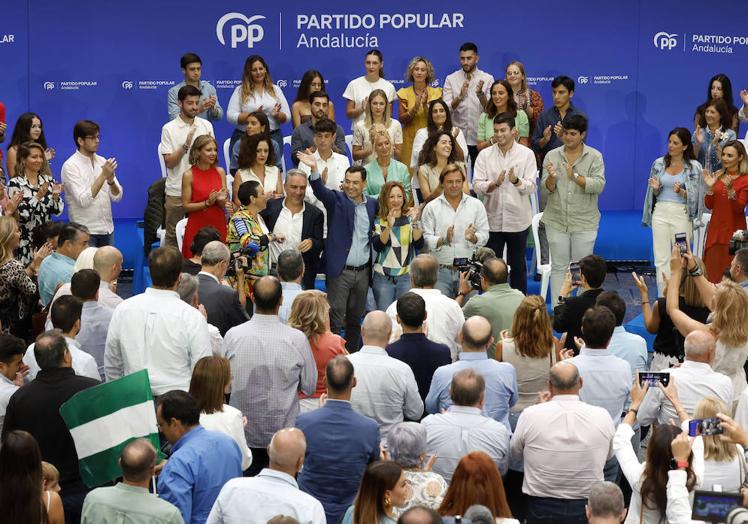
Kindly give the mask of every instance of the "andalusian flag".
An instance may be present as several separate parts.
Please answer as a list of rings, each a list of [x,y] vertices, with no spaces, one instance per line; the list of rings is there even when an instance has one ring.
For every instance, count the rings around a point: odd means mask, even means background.
[[[60,413],[71,433],[79,459],[79,466],[82,479],[88,487],[95,487],[121,476],[122,472],[117,462],[122,450],[132,439],[144,437],[150,440],[155,449],[159,450],[159,439],[154,405],[147,370],[142,370],[117,380],[87,389],[76,394],[60,407]]]

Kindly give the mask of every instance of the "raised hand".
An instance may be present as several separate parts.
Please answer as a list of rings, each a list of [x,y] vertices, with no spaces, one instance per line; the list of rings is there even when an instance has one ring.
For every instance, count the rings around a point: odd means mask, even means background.
[[[473,243],[477,243],[477,236],[476,234],[477,230],[474,225],[472,223],[466,228],[465,233],[465,238],[469,241]]]
[[[12,215],[16,212],[18,207],[23,199],[23,193],[19,191],[9,198],[5,206],[5,210],[7,215]]]
[[[470,80],[466,79],[463,84],[462,88],[460,92],[460,97],[458,97],[462,100],[467,96],[469,87],[469,81]]]
[[[554,127],[554,133],[560,138],[563,132],[563,127],[560,121],[556,123]]]
[[[273,107],[272,111],[271,112],[271,116],[275,118],[280,114],[281,110],[282,107],[280,103],[276,103]]]
[[[51,161],[55,156],[56,153],[54,148],[49,148],[45,150],[45,157],[47,161]]]
[[[60,198],[59,197],[63,190],[64,184],[62,183],[53,183],[51,190],[53,197],[58,198]]]
[[[552,126],[548,125],[543,131],[543,138],[546,142],[550,141],[553,129]]]
[[[297,157],[300,163],[307,165],[310,169],[312,173],[318,172],[317,162],[309,148],[304,151],[297,152]]]
[[[743,105],[748,106],[748,90],[744,89],[742,89],[739,94],[742,101]]]
[[[636,272],[632,272],[631,274],[635,284],[637,287],[642,297],[648,297],[648,287],[644,278],[639,276],[638,276]]]
[[[479,97],[481,93],[482,93],[484,85],[484,80],[480,80],[477,85],[476,89],[476,93]]]
[[[695,138],[697,143],[699,144],[703,144],[704,140],[704,133],[703,128],[699,127],[695,130]]]
[[[108,158],[102,167],[102,172],[107,180],[111,181],[117,168],[118,164],[115,158]]]
[[[37,191],[37,200],[42,200],[47,194],[49,190],[50,184],[49,180],[40,185]]]
[[[711,191],[716,183],[719,177],[715,174],[709,173],[705,168],[702,172],[702,178],[706,186],[708,191]]]

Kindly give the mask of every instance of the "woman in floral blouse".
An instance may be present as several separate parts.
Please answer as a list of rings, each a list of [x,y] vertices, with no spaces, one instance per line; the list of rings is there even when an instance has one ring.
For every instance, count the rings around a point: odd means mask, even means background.
[[[20,244],[15,256],[24,267],[33,260],[32,233],[35,227],[50,221],[52,215],[58,216],[63,212],[64,204],[61,198],[62,184],[58,184],[54,181],[46,158],[44,149],[39,143],[28,142],[19,146],[15,175],[8,184],[8,192],[11,198],[18,192],[22,193],[23,197],[19,204],[16,212],[21,235]]]

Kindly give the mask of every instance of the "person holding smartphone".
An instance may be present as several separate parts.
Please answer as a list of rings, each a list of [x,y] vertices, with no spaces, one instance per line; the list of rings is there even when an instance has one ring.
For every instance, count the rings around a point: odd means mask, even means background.
[[[667,153],[653,162],[650,171],[642,218],[642,225],[652,228],[654,259],[657,275],[657,284],[658,296],[664,296],[664,279],[669,276],[669,257],[677,233],[685,233],[688,244],[692,241],[694,225],[699,226],[704,207],[703,184],[700,178],[701,166],[696,159],[691,141],[691,134],[686,128],[678,127],[671,130],[668,135]]]

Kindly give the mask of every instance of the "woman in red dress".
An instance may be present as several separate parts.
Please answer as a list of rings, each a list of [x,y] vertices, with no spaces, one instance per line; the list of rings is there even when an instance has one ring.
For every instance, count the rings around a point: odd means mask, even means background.
[[[206,226],[214,226],[221,235],[221,240],[225,242],[226,232],[226,217],[224,209],[226,204],[227,193],[225,171],[217,165],[217,143],[211,135],[202,135],[196,139],[190,150],[190,163],[192,167],[184,173],[182,180],[182,198],[184,210],[188,218],[182,246],[182,253],[185,258],[191,258],[190,245],[195,234],[202,228]]]
[[[736,231],[746,229],[746,221],[745,208],[748,203],[748,159],[744,145],[740,141],[732,140],[723,145],[721,153],[722,169],[711,175],[705,169],[702,174],[706,187],[705,206],[713,211],[707,231],[703,260],[705,264],[709,280],[715,283],[720,282],[725,271],[730,265],[733,257],[729,253],[729,242]]]

